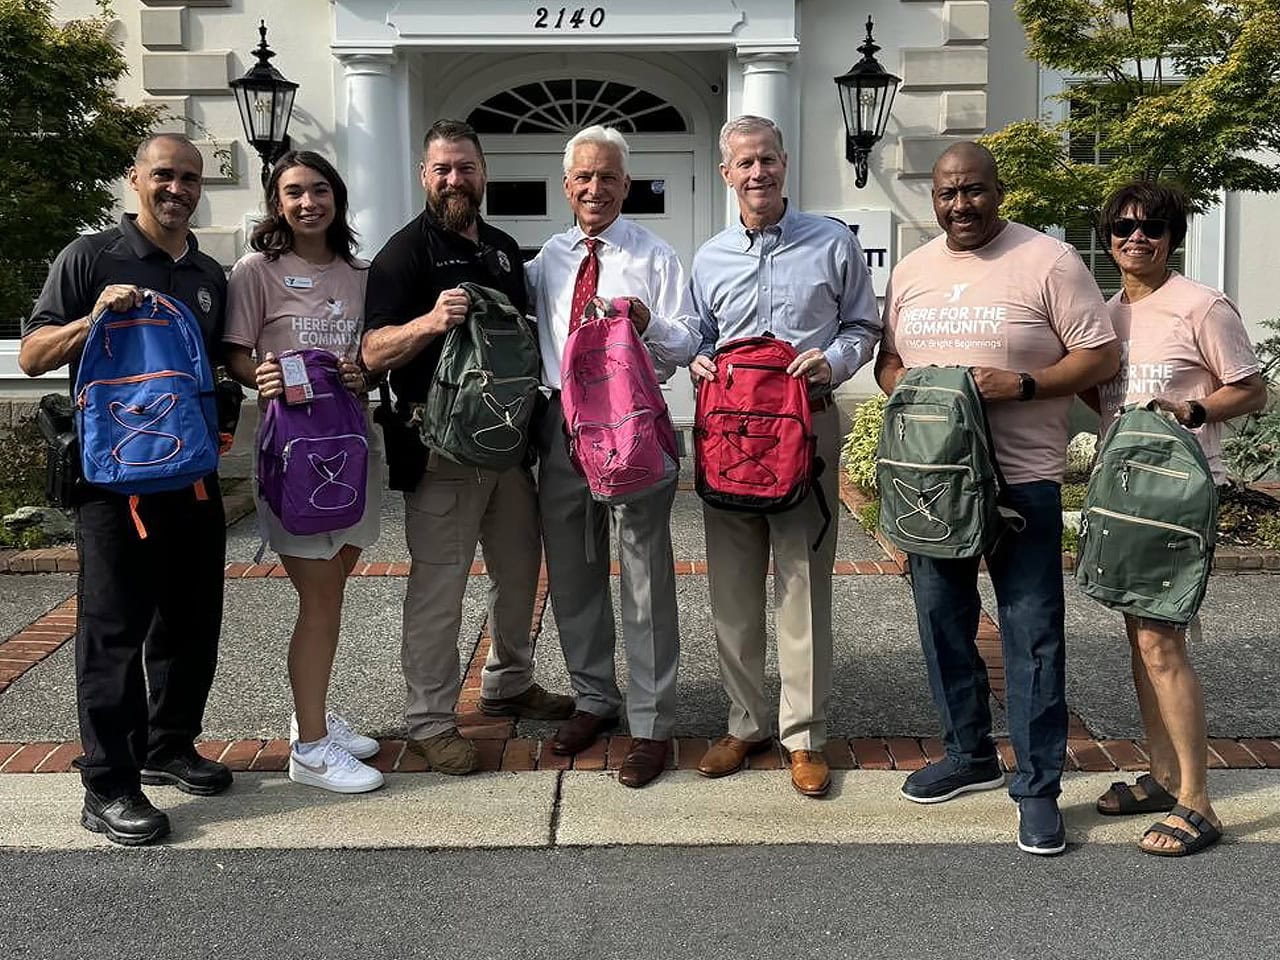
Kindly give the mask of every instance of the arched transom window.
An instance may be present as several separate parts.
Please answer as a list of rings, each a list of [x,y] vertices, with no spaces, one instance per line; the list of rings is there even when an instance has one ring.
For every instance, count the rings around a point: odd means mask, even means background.
[[[685,133],[688,128],[683,116],[672,104],[645,90],[621,82],[581,78],[565,78],[531,82],[494,95],[475,108],[467,120],[480,134],[571,134],[595,123],[613,126],[625,133]]]

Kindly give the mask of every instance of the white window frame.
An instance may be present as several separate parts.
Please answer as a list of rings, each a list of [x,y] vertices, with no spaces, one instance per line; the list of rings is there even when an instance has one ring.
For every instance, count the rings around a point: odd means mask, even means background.
[[[1185,242],[1185,271],[1189,278],[1219,290],[1225,289],[1226,251],[1226,236],[1225,191],[1220,190],[1217,204],[1207,213],[1194,215],[1190,218]],[[1061,122],[1067,119],[1067,104],[1061,100],[1052,98],[1066,90],[1073,80],[1083,79],[1074,74],[1041,68],[1039,72],[1039,89],[1038,94],[1042,115],[1052,122]],[[1062,230],[1054,230],[1055,235],[1062,239]]]

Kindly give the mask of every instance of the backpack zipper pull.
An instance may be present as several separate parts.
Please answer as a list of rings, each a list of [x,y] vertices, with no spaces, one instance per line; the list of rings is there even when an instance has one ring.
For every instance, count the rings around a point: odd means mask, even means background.
[[[900,441],[905,440],[905,420],[901,417],[897,419],[897,428],[898,436]]]
[[[1123,490],[1127,492],[1129,488],[1129,467],[1126,465],[1120,467],[1120,481]]]
[[[727,365],[726,378],[726,388],[732,388],[734,365],[731,363]]]

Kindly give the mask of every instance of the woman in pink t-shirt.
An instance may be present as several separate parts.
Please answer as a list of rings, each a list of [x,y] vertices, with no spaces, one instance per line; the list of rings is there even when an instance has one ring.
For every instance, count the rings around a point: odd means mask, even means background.
[[[1180,190],[1141,180],[1115,191],[1104,207],[1099,228],[1121,273],[1124,288],[1108,302],[1112,321],[1123,350],[1121,370],[1113,380],[1099,386],[1096,405],[1106,425],[1123,405],[1152,400],[1196,433],[1218,483],[1226,481],[1221,454],[1221,425],[1229,419],[1261,409],[1267,393],[1240,314],[1224,295],[1169,270],[1168,259],[1186,237],[1188,202]],[[1219,839],[1221,826],[1207,792],[1207,732],[1201,686],[1186,651],[1186,634],[1199,632],[1198,617],[1187,627],[1125,614],[1125,623],[1132,654],[1132,669],[1151,758],[1150,771],[1133,785],[1117,783],[1097,800],[1098,811],[1111,815],[1176,811],[1144,832],[1139,846],[1146,852],[1175,857],[1203,849]]]
[[[255,229],[249,243],[254,250],[235,265],[229,283],[226,340],[228,370],[241,382],[257,389],[263,401],[284,393],[283,372],[276,355],[290,349],[323,348],[339,356],[343,384],[361,396],[367,389],[362,369],[352,360],[358,353],[367,265],[354,257],[355,240],[347,219],[347,189],[335,169],[322,157],[307,150],[286,153],[275,165],[266,186],[266,216]],[[381,772],[359,761],[378,752],[378,741],[355,733],[341,715],[327,709],[327,695],[339,634],[342,600],[347,579],[363,549],[377,540],[382,481],[380,450],[371,431],[366,511],[361,522],[345,530],[300,537],[285,531],[261,497],[257,505],[268,542],[278,554],[299,596],[299,610],[290,642],[288,668],[296,709],[289,766],[291,780],[342,793],[366,792],[384,784]]]

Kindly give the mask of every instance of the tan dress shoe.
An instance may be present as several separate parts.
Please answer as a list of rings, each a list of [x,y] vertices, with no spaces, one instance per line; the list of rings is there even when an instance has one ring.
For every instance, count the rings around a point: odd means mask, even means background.
[[[640,788],[653,781],[665,770],[670,750],[670,741],[640,738],[635,738],[618,773],[618,781],[627,787]]]
[[[795,750],[790,752],[791,776],[793,787],[804,796],[823,797],[830,788],[830,771],[824,756],[821,752],[805,750]]]
[[[698,772],[705,777],[718,778],[737,772],[743,767],[748,757],[765,751],[773,743],[770,738],[754,741],[743,740],[730,735],[718,739],[709,749],[698,764]]]

